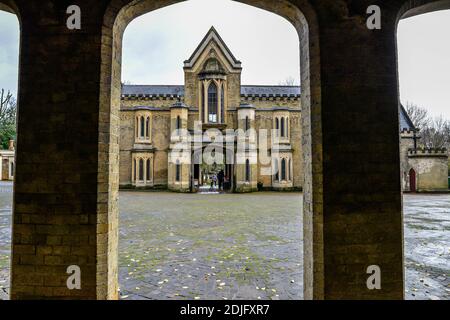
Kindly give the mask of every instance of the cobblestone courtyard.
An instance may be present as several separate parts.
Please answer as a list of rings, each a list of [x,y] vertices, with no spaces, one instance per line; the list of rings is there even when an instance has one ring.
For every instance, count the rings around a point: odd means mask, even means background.
[[[208,194],[194,194],[120,192],[120,245],[119,254],[121,299],[302,299],[302,240],[301,215],[302,201],[300,193]],[[405,217],[406,299],[450,299],[450,197],[446,195],[404,195]],[[0,299],[7,299],[9,266],[12,188],[11,184],[0,183]]]

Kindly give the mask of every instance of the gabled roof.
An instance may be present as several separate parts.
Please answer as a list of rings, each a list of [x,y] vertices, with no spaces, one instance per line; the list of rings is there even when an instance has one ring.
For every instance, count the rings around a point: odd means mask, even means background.
[[[237,60],[225,43],[215,28],[212,26],[193,53],[189,59],[184,62],[184,68],[192,68],[195,64],[198,59],[211,41],[215,41],[222,52],[227,59],[231,66],[236,69],[241,69],[241,61]]]
[[[409,131],[412,130],[416,130],[415,126],[414,125],[406,111],[402,104],[400,104],[399,112],[400,130],[400,131],[405,130]]]

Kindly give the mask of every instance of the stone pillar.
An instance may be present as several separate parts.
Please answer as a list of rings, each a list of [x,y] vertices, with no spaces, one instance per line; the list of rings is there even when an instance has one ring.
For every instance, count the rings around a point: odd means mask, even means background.
[[[110,154],[110,144],[118,140],[118,132],[110,134],[109,127],[99,127],[99,119],[111,118],[111,114],[99,114],[100,83],[102,10],[101,3],[78,1],[82,8],[82,30],[68,30],[65,22],[67,5],[57,1],[43,0],[39,1],[16,1],[20,13],[21,33],[19,107],[16,168],[12,244],[11,299],[98,299],[117,298],[117,227],[114,216],[117,199],[108,198],[118,186],[118,154]],[[81,290],[69,290],[66,283],[69,276],[66,272],[69,266],[78,266],[81,271]],[[117,167],[110,171],[108,166],[116,163]]]
[[[258,159],[257,148],[257,143],[255,127],[255,109],[252,105],[242,104],[238,109],[238,128],[241,133],[238,136],[235,170],[236,176],[236,192],[248,192],[257,191],[257,173],[258,167],[257,163]],[[246,161],[249,160],[250,178],[249,181],[246,176],[247,174],[247,166]],[[247,116],[249,121],[249,131],[246,130],[246,122]]]
[[[352,11],[332,9],[328,6],[317,8],[320,22],[321,82],[321,111],[323,166],[323,210],[313,213],[319,217],[314,223],[313,246],[313,264],[314,276],[312,292],[307,292],[305,298],[326,299],[402,299],[404,282],[402,200],[400,181],[398,101],[398,89],[396,43],[396,24],[397,12],[382,4],[382,30],[369,30],[366,26],[366,6],[352,7]],[[374,265],[381,269],[381,289],[370,290],[366,284],[368,277],[367,268]]]
[[[188,108],[185,104],[178,102],[171,106],[171,140],[168,161],[168,186],[170,190],[184,192],[190,192],[191,170],[191,146],[187,134]],[[176,181],[176,175],[177,159],[180,163],[180,181]],[[180,131],[177,130],[177,118],[180,117]]]

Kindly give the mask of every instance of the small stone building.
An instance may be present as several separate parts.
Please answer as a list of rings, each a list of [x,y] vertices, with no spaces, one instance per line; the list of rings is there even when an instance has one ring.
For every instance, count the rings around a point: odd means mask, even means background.
[[[400,126],[401,130],[400,134],[401,140],[400,148],[402,179],[402,187],[404,191],[411,192],[423,192],[444,191],[448,191],[448,153],[445,148],[439,149],[424,149],[418,147],[418,141],[420,138],[420,134],[413,124],[403,106],[400,106]]]
[[[9,146],[8,150],[0,150],[0,180],[5,181],[11,181],[14,179],[15,163],[15,157],[14,142],[15,141],[11,140],[9,142]]]

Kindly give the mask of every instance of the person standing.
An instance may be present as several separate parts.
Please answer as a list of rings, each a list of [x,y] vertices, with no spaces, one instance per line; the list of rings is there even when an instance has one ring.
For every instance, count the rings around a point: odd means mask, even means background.
[[[225,171],[221,170],[220,171],[218,174],[218,180],[219,190],[223,190],[224,176],[224,172]]]

